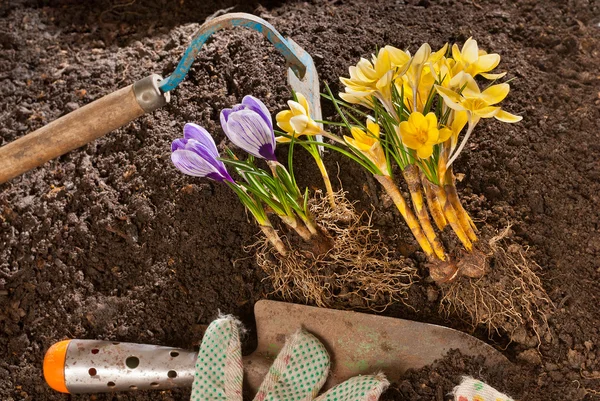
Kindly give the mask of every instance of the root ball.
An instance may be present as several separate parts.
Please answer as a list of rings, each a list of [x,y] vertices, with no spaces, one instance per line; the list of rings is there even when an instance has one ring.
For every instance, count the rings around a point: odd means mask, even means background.
[[[409,288],[417,277],[417,270],[411,260],[401,257],[392,257],[389,251],[381,241],[378,231],[373,229],[370,222],[370,215],[366,213],[359,214],[341,191],[336,194],[336,207],[332,208],[324,196],[319,192],[310,202],[310,209],[316,220],[329,235],[334,244],[326,253],[318,254],[297,246],[290,246],[291,252],[285,258],[278,254],[268,242],[261,241],[251,246],[255,252],[258,265],[267,273],[274,287],[274,293],[286,300],[312,304],[322,307],[341,307],[353,309],[367,309],[381,311],[394,302],[404,302]]]
[[[509,244],[507,238],[510,226],[502,232],[488,241],[478,241],[479,250],[487,257],[484,265],[479,261],[467,261],[463,263],[463,269],[472,266],[485,266],[485,275],[479,275],[479,267],[473,272],[472,277],[463,276],[451,283],[441,285],[443,292],[441,308],[446,315],[458,315],[472,324],[474,328],[479,325],[484,325],[490,333],[495,332],[506,334],[513,340],[518,342],[529,341],[533,338],[535,343],[540,344],[543,336],[549,333],[547,319],[555,307],[543,287],[536,273],[541,268],[528,257],[526,251],[516,244]],[[523,331],[529,334],[523,337]]]

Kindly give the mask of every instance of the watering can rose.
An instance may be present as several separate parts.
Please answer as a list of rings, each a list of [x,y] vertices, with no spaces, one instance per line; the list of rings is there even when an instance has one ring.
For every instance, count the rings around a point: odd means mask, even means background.
[[[271,161],[276,161],[275,153],[275,139],[271,115],[265,105],[258,99],[249,95],[243,98],[242,103],[234,106],[230,109],[226,109],[222,110],[220,116],[222,128],[229,139],[237,146],[253,156]]]
[[[191,176],[200,177],[206,177],[221,182],[226,181],[233,182],[223,162],[219,160],[219,154],[214,141],[211,136],[204,128],[192,123],[187,123],[184,128],[184,138],[180,138],[173,141],[171,148],[172,152],[171,157],[173,164],[183,173]]]

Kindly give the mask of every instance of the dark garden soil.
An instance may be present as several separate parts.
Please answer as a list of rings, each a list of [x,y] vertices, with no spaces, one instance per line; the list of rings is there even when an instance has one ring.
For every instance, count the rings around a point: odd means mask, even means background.
[[[99,140],[0,186],[0,400],[185,400],[190,390],[90,396],[62,396],[44,385],[41,368],[44,353],[52,343],[67,338],[106,339],[192,348],[198,345],[207,324],[221,311],[239,316],[250,329],[253,325],[252,306],[260,298],[274,298],[268,281],[243,248],[255,240],[258,231],[228,187],[181,175],[170,163],[170,142],[180,135],[185,122],[196,121],[213,133],[218,143],[225,139],[218,123],[218,112],[250,93],[264,100],[273,112],[282,109],[289,96],[283,60],[260,36],[241,29],[216,35],[200,55],[185,82],[173,92],[171,104]],[[512,222],[515,241],[541,266],[542,284],[557,307],[542,345],[510,343],[502,332],[490,339],[480,327],[474,334],[498,346],[516,364],[512,370],[481,369],[481,361],[454,353],[394,385],[383,397],[396,400],[444,400],[463,374],[476,376],[521,400],[593,400],[600,394],[600,6],[595,0],[495,1],[415,0],[370,2],[328,1],[251,4],[234,8],[263,16],[313,55],[322,80],[339,90],[337,77],[347,74],[347,67],[386,43],[414,51],[425,40],[437,49],[447,41],[463,42],[472,35],[484,49],[502,54],[500,69],[510,72],[512,90],[504,106],[525,119],[514,126],[486,120],[456,165],[456,172],[464,174],[458,189],[476,222],[500,229]],[[0,146],[7,143],[79,107],[151,73],[170,74],[189,39],[206,17],[236,2],[183,0],[23,1],[0,2]],[[329,154],[326,163],[359,208],[373,211],[373,222],[390,248],[414,259],[425,277],[423,260],[396,210],[383,200],[376,182],[351,162]],[[440,314],[440,294],[426,278],[413,286],[406,305],[393,305],[384,314],[440,324],[469,332],[471,326],[459,317]],[[298,153],[296,165],[301,184],[317,189],[322,183],[311,159]],[[334,110],[324,102],[324,116],[332,116]],[[252,350],[252,334],[246,348]]]

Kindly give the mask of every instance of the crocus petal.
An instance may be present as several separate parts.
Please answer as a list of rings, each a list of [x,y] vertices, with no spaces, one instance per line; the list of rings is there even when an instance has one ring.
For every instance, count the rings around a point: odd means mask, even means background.
[[[360,104],[364,106],[373,109],[373,104],[371,98],[372,92],[364,93],[348,93],[340,92],[339,95],[341,99],[348,103],[353,104]]]
[[[426,125],[427,125],[427,121],[425,117],[422,113],[418,112],[414,112],[410,114],[408,122],[415,127],[420,127]]]
[[[383,175],[389,175],[386,157],[380,142],[376,141],[367,152],[371,161],[376,165]]]
[[[437,129],[437,118],[435,114],[436,113],[430,112],[425,116],[429,129]]]
[[[290,110],[285,110],[280,112],[276,115],[276,117],[277,125],[283,130],[288,133],[292,133],[294,130],[290,123],[290,119],[294,116]]]
[[[450,129],[445,127],[440,130],[439,131],[439,143],[444,142],[450,138],[453,134],[453,131]]]
[[[485,78],[489,80],[496,80],[501,78],[505,76],[506,75],[506,71],[502,73],[493,74],[487,73],[481,73],[480,75]]]
[[[229,117],[229,116],[233,110],[230,108],[225,108],[227,109],[223,109],[220,114],[220,120],[223,130],[225,130],[227,121],[228,121]]]
[[[499,107],[491,106],[487,106],[489,107],[484,107],[476,110],[472,110],[472,113],[476,116],[482,118],[489,118],[493,117],[497,114],[500,109]]]
[[[208,131],[202,127],[196,124],[192,123],[187,123],[184,127],[184,139],[188,140],[192,139],[204,145],[208,150],[214,157],[220,157],[214,141],[212,137]]]
[[[375,138],[379,138],[380,136],[380,126],[369,118],[368,120],[367,118],[367,130],[369,135]]]
[[[207,161],[191,150],[177,150],[171,154],[171,158],[174,165],[183,173],[191,176],[200,177],[208,177],[217,181],[222,181],[224,180],[233,181],[225,169],[225,174],[218,169],[212,164]]]
[[[416,136],[412,135],[405,135],[401,137],[403,144],[407,147],[415,150],[420,149],[423,145],[423,143]]]
[[[307,116],[310,116],[310,107],[306,98],[305,97],[302,93],[297,92],[296,95],[298,102],[304,109]]]
[[[225,132],[229,139],[237,146],[256,157],[263,158],[270,160],[276,160],[274,153],[275,145],[275,139],[273,131],[259,114],[251,110],[241,110],[230,114],[227,124],[227,128]]]
[[[424,64],[429,58],[431,54],[431,48],[429,44],[428,43],[424,43],[417,51],[414,56],[413,59],[412,63],[416,65],[417,66]]]
[[[291,100],[290,99],[287,103],[291,111],[294,116],[301,115],[306,115],[306,112],[304,107],[299,103],[295,101]]]
[[[522,120],[522,116],[518,116],[507,112],[503,110],[499,110],[494,117],[499,120],[505,122],[509,123],[513,123],[518,122]]]
[[[289,143],[291,142],[291,138],[286,137],[282,136],[277,136],[276,138],[276,142],[279,143]]]
[[[187,140],[179,138],[172,142],[171,149],[172,153],[173,152],[180,149],[184,149],[187,142]]]
[[[214,153],[211,149],[204,144],[193,139],[188,139],[184,150],[188,150],[193,152],[197,154],[202,158],[208,162],[215,166],[220,163],[217,159],[218,159],[219,155]]]
[[[479,57],[478,46],[476,41],[470,38],[465,42],[461,51],[462,60],[466,63],[469,64],[475,63]]]
[[[442,58],[447,52],[448,47],[448,43],[446,43],[441,49],[436,52],[431,54],[429,58],[429,61],[433,63],[435,63],[442,59]]]
[[[454,114],[454,118],[451,125],[452,126],[452,130],[456,132],[460,132],[464,127],[468,121],[468,113],[465,111],[461,112],[455,112]]]
[[[499,64],[500,60],[500,56],[497,54],[485,54],[487,55],[480,56],[478,60],[475,64],[476,74],[478,73],[491,71],[493,69]]]
[[[355,146],[362,150],[368,150],[376,140],[372,137],[371,137],[361,129],[358,127],[353,126],[351,129],[351,133],[355,140]]]
[[[309,118],[305,115],[296,115],[290,119],[290,124],[292,127],[294,132],[298,134],[304,134],[307,128],[309,122]]]
[[[431,145],[427,146],[426,144],[425,146],[419,147],[418,151],[417,149],[417,154],[419,158],[424,159],[428,158],[432,155],[433,151],[433,146]]]
[[[387,45],[385,48],[389,55],[391,63],[393,67],[401,67],[406,65],[410,60],[410,56],[405,52],[393,46]]]
[[[381,48],[376,59],[375,69],[377,76],[381,76],[387,73],[391,69],[391,65],[390,56],[386,48]]]
[[[452,53],[452,58],[457,62],[461,62],[462,60],[461,53],[459,48],[457,44],[453,44],[452,49],[451,47]]]
[[[242,101],[242,105],[244,105],[249,109],[254,111],[259,114],[270,128],[273,129],[272,120],[271,115],[266,106],[263,102],[256,98],[250,95],[246,95]]]
[[[473,77],[469,74],[463,73],[459,87],[463,88],[462,95],[465,97],[478,97],[481,92],[478,85]]]
[[[460,103],[460,95],[452,90],[436,85],[435,87],[438,92],[442,97],[446,105],[454,110],[461,111],[466,110]]]
[[[501,84],[493,85],[482,92],[481,95],[482,98],[487,104],[492,105],[496,104],[503,100],[508,94],[510,90],[510,86],[506,82]]]
[[[349,137],[344,135],[344,139],[348,145],[362,152],[365,152],[369,150],[370,146],[365,145],[365,144],[358,141],[354,138]]]

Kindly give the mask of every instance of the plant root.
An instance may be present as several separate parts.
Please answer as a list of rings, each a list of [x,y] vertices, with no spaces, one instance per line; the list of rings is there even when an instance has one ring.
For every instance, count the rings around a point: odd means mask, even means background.
[[[318,191],[315,197],[309,201],[310,210],[325,231],[329,233],[333,246],[328,252],[319,255],[297,246],[290,246],[290,251],[286,257],[277,252],[269,242],[262,240],[249,247],[255,252],[258,265],[266,272],[274,288],[273,293],[286,300],[311,304],[322,307],[342,307],[352,309],[382,311],[392,303],[405,302],[408,290],[418,276],[412,261],[403,257],[393,258],[381,240],[378,231],[371,228],[369,213],[358,214],[353,205],[346,198],[343,191],[335,193],[335,201],[336,207],[332,208],[327,196]]]
[[[485,257],[484,263],[478,260],[464,262],[476,278],[468,277],[464,274],[454,282],[440,285],[444,294],[440,306],[441,312],[448,316],[456,314],[472,325],[474,330],[479,325],[485,326],[490,333],[506,334],[514,341],[534,346],[542,344],[542,338],[550,335],[547,320],[555,308],[535,272],[541,268],[528,257],[525,250],[517,244],[507,244],[510,226],[488,241],[478,241],[477,246]],[[485,270],[484,275],[477,277],[482,265]]]

